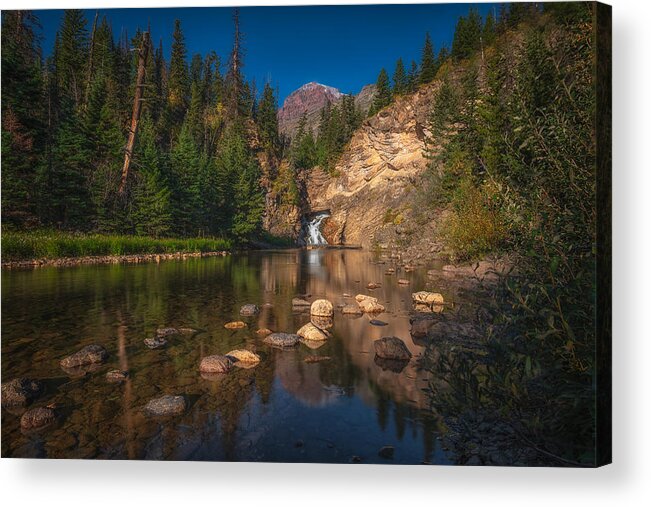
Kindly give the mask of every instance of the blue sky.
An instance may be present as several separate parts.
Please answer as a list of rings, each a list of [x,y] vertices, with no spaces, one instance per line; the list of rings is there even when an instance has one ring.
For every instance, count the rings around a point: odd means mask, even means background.
[[[471,6],[475,6],[483,17],[499,4],[433,4],[429,5],[382,5],[287,7],[242,7],[240,11],[241,28],[245,35],[245,71],[247,79],[255,77],[259,90],[267,79],[279,90],[281,104],[287,95],[305,83],[315,81],[338,88],[345,93],[357,93],[363,85],[374,82],[380,69],[385,67],[391,76],[397,57],[402,57],[408,67],[412,59],[419,61],[425,33],[429,31],[437,51],[443,45],[450,47],[457,18],[466,14]],[[151,21],[152,38],[156,45],[161,37],[166,55],[169,59],[174,20],[181,19],[189,55],[215,50],[226,61],[232,42],[232,10],[228,8],[139,8],[135,9],[100,9],[100,16],[106,15],[117,37],[125,29],[131,37],[138,26],[144,27]],[[61,10],[35,10],[43,27],[42,44],[45,53],[49,54],[63,14]],[[89,31],[95,10],[86,10]]]

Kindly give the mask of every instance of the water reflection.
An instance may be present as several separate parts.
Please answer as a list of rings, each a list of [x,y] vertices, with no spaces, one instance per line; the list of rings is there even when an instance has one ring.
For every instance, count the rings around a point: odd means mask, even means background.
[[[20,413],[3,412],[2,455],[19,457],[301,461],[346,462],[359,455],[363,462],[388,462],[377,454],[382,445],[395,445],[394,463],[449,462],[444,452],[436,447],[437,421],[423,392],[429,378],[418,366],[423,348],[409,337],[410,292],[428,287],[424,272],[401,273],[413,283],[401,287],[368,252],[344,250],[286,250],[133,266],[91,266],[2,273],[2,381],[23,375],[46,380],[47,392],[35,405],[57,403],[65,417],[57,428],[35,435],[24,435],[19,428]],[[368,316],[352,318],[336,314],[331,338],[316,349],[301,345],[295,350],[275,350],[265,346],[255,332],[258,327],[293,333],[310,319],[308,313],[292,311],[292,297],[328,298],[335,306],[354,302],[343,294],[370,293],[388,309],[381,317],[389,326],[372,326]],[[236,348],[254,349],[263,359],[254,369],[235,369],[228,374],[203,379],[197,369],[202,356],[225,353]],[[90,343],[102,344],[111,357],[99,370],[74,379],[58,368],[59,359]],[[391,334],[403,338],[415,358],[406,365],[376,364],[372,341]],[[184,415],[168,419],[150,419],[140,410],[151,398],[165,394],[186,395],[189,407]],[[167,348],[149,351],[141,341],[166,326],[197,328],[200,334],[170,339]],[[104,373],[115,368],[130,371],[123,383],[107,383]],[[239,307],[246,303],[257,303],[262,310],[256,317],[239,317]],[[224,330],[225,321],[245,319],[249,327],[242,330]],[[307,356],[329,356],[327,361],[307,363]],[[382,282],[381,289],[367,291],[368,282]]]

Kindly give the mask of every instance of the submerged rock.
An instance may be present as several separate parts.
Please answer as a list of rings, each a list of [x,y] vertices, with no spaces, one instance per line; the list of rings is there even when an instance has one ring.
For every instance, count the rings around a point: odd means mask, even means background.
[[[144,408],[145,413],[151,416],[164,416],[177,415],[182,413],[186,410],[187,404],[184,396],[165,395],[158,398],[153,399],[148,402]]]
[[[330,336],[329,332],[320,328],[316,326],[312,322],[306,324],[299,329],[296,334],[303,338],[307,340],[316,341],[322,341],[327,340]]]
[[[73,369],[82,366],[96,364],[105,362],[108,357],[108,353],[105,348],[97,344],[92,344],[84,347],[77,352],[67,357],[60,361],[60,366],[65,369]]]
[[[143,341],[146,346],[151,349],[156,349],[163,348],[167,345],[167,341],[165,337],[159,336],[155,336],[157,337],[143,339]]]
[[[229,357],[221,355],[213,355],[204,357],[201,361],[199,369],[203,373],[228,373],[232,367],[233,361]]]
[[[246,304],[241,307],[240,311],[240,315],[245,316],[254,316],[258,314],[260,310],[258,306],[254,304]]]
[[[47,407],[39,407],[28,410],[21,416],[20,424],[21,428],[28,431],[33,430],[39,430],[49,426],[56,421],[56,414],[53,408]]]
[[[334,315],[334,311],[333,306],[331,302],[325,299],[318,299],[313,302],[310,309],[310,314],[314,316],[323,317],[331,317]]]
[[[264,338],[263,342],[274,347],[285,348],[289,348],[294,347],[298,344],[300,339],[299,335],[295,334],[283,333],[272,333]]]
[[[17,378],[2,384],[1,389],[1,403],[3,407],[12,406],[23,406],[28,404],[38,397],[43,392],[44,387],[41,382],[27,378]]]
[[[310,364],[322,362],[331,360],[331,356],[319,356],[311,355],[304,358],[304,362]]]
[[[311,303],[301,298],[293,298],[292,301],[292,306],[296,308],[309,307],[311,306]]]
[[[247,327],[247,323],[240,321],[232,321],[234,322],[228,322],[223,326],[227,329],[235,330],[233,329],[242,329]]]
[[[402,340],[396,337],[384,337],[374,341],[374,347],[376,356],[383,359],[404,360],[408,360],[413,356]]]
[[[156,336],[160,337],[179,336],[192,336],[199,333],[200,330],[193,328],[185,327],[179,328],[169,327],[164,328],[158,328],[156,331]]]
[[[129,375],[128,371],[115,369],[108,372],[107,371],[106,378],[107,381],[113,383],[117,383],[125,381]]]
[[[364,313],[358,304],[348,304],[341,308],[341,310],[342,314],[349,315],[361,315]]]
[[[239,362],[257,364],[261,360],[260,356],[253,352],[245,349],[237,349],[231,351],[226,354],[226,357],[231,359],[235,363]]]

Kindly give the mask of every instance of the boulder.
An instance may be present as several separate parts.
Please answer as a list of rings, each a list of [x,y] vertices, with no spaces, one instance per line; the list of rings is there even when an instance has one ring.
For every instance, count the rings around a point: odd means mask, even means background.
[[[127,371],[115,369],[108,372],[107,371],[106,378],[107,381],[113,383],[119,383],[125,381],[129,375]]]
[[[439,293],[424,291],[418,292],[412,293],[412,299],[413,303],[417,305],[422,304],[430,306],[437,305],[444,305],[444,300],[443,296]]]
[[[322,330],[326,330],[332,328],[334,324],[332,317],[326,317],[316,316],[312,315],[310,319],[312,325]]]
[[[385,337],[374,341],[374,347],[376,356],[383,359],[388,359],[405,361],[410,359],[412,355],[402,340],[396,337]]]
[[[224,325],[225,328],[233,330],[238,329],[242,329],[247,327],[247,324],[241,321],[232,321],[234,322],[229,322]]]
[[[241,307],[240,311],[240,315],[245,316],[254,316],[258,314],[260,310],[258,306],[254,304],[246,304]]]
[[[165,347],[167,345],[167,341],[165,337],[159,336],[158,336],[151,338],[147,338],[143,341],[146,346],[151,349],[157,349]]]
[[[108,357],[108,353],[105,348],[97,344],[92,344],[84,347],[77,352],[67,357],[60,361],[60,365],[62,368],[69,369],[87,365],[102,363],[106,361]]]
[[[245,349],[238,349],[230,351],[225,356],[229,358],[235,363],[239,362],[250,363],[256,363],[260,362],[260,356],[253,352]]]
[[[201,373],[225,373],[229,372],[232,366],[233,362],[230,357],[222,355],[210,355],[212,356],[207,356],[202,359],[199,368]]]
[[[39,408],[34,408],[27,411],[23,414],[20,421],[20,425],[23,430],[37,430],[42,429],[52,424],[56,421],[56,414],[53,408],[47,407],[37,407]]]
[[[311,323],[306,324],[299,329],[296,334],[303,338],[307,340],[316,341],[322,341],[326,340],[330,337],[330,333],[316,326],[310,322]]]
[[[325,299],[318,299],[313,302],[310,309],[310,314],[314,316],[323,317],[331,317],[334,315],[334,311],[333,306],[331,302]]]
[[[10,406],[23,406],[28,404],[39,396],[45,388],[41,382],[27,378],[16,378],[1,385],[1,403],[3,407]]]
[[[164,416],[177,415],[182,413],[186,410],[187,404],[184,396],[165,395],[149,401],[144,408],[145,413],[151,416]]]
[[[363,312],[358,304],[348,304],[343,306],[341,310],[342,314],[349,315],[361,315],[364,313]]]
[[[300,338],[297,334],[281,333],[272,333],[264,338],[263,342],[274,347],[283,348],[288,348],[295,347],[299,342]]]

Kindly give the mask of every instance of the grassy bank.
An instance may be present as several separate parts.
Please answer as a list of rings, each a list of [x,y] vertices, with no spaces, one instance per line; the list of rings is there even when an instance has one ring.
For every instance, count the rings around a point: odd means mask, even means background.
[[[52,259],[66,257],[148,254],[183,252],[187,253],[229,250],[233,246],[230,240],[219,238],[159,238],[132,236],[68,233],[52,231],[24,232],[2,232],[1,241],[2,262],[35,259]]]

